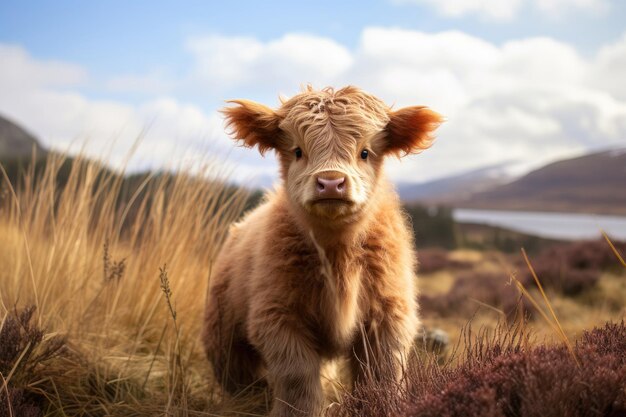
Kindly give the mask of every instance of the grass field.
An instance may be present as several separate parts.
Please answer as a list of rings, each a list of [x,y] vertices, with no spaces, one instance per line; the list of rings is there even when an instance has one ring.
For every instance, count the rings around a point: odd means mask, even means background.
[[[46,397],[45,409],[70,414],[148,415],[175,410],[206,410],[212,389],[208,365],[198,345],[203,305],[212,262],[230,224],[240,213],[246,198],[243,194],[226,193],[223,185],[180,173],[146,181],[128,205],[118,204],[121,183],[118,177],[102,175],[105,171],[95,162],[79,161],[73,164],[66,186],[58,192],[55,175],[63,160],[53,157],[41,178],[35,181],[31,172],[17,188],[3,186],[3,204],[0,219],[0,300],[4,322],[14,312],[30,306],[36,306],[29,324],[43,330],[44,336],[37,346],[25,339],[24,355],[2,371],[5,385]],[[43,364],[31,363],[48,343],[62,337],[65,345]],[[167,300],[162,288],[167,286]]]
[[[473,327],[494,328],[498,321],[510,322],[519,306],[530,319],[528,326],[537,342],[554,342],[562,340],[562,335],[555,331],[555,322],[540,291],[528,278],[528,268],[521,252],[517,254],[504,254],[493,251],[458,250],[443,254],[433,255],[432,251],[424,250],[420,256],[427,258],[434,256],[447,256],[448,260],[445,264],[440,261],[436,269],[423,272],[418,276],[422,298],[422,319],[427,327],[445,329],[453,342],[459,340],[463,329],[470,318]],[[584,331],[609,321],[620,321],[626,314],[626,270],[620,266],[618,257],[610,259],[611,267],[594,270],[597,278],[587,280],[579,292],[571,294],[564,292],[563,288],[542,278],[542,257],[538,255],[529,259],[545,288],[547,299],[552,307],[565,335],[570,341],[579,338]],[[593,250],[611,252],[610,246],[605,242],[592,242]],[[515,278],[522,282],[528,292],[524,297],[517,289]],[[550,320],[546,320],[528,298],[531,297],[536,301]]]
[[[4,177],[0,184],[0,416],[75,415],[254,415],[262,413],[269,400],[267,392],[252,398],[224,398],[213,380],[199,341],[205,294],[211,274],[211,266],[232,221],[240,216],[248,197],[243,191],[233,192],[220,181],[207,180],[201,175],[176,174],[147,177],[126,200],[121,198],[123,185],[119,176],[111,175],[98,162],[76,160],[62,190],[56,178],[63,159],[52,155],[43,173],[27,172],[20,183],[10,185]],[[473,329],[493,330],[507,322],[507,309],[524,303],[531,318],[525,328],[534,335],[531,345],[570,344],[583,335],[583,330],[622,320],[626,312],[626,268],[605,241],[601,243],[612,257],[611,267],[599,266],[589,286],[585,273],[580,273],[583,290],[568,293],[559,283],[547,286],[545,298],[528,277],[529,270],[521,256],[494,252],[458,251],[435,254],[424,251],[424,267],[431,256],[439,256],[439,263],[420,274],[424,322],[429,327],[447,330],[453,346],[460,340],[458,352],[471,352],[473,336],[467,332],[469,320]],[[345,398],[348,405],[333,407],[338,414],[359,415],[353,396],[337,393],[341,404]],[[520,298],[514,275],[528,292]],[[543,313],[529,302],[528,296],[535,298]],[[463,361],[458,357],[448,364],[448,369]],[[471,282],[489,282],[486,289]],[[545,302],[550,300],[554,316]],[[620,365],[626,379],[626,365]]]

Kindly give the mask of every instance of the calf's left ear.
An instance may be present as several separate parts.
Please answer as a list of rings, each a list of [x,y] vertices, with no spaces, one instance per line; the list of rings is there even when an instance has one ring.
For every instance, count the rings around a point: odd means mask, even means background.
[[[226,125],[229,130],[229,134],[236,140],[242,142],[243,146],[250,147],[257,146],[262,155],[269,149],[275,149],[278,145],[280,131],[279,127],[280,119],[276,112],[268,107],[252,101],[246,100],[231,100],[227,102],[236,106],[226,107],[221,110],[225,117],[226,121]]]
[[[422,106],[413,106],[400,109],[389,113],[390,119],[386,127],[386,139],[387,143],[386,152],[395,154],[398,156],[403,156],[414,153],[418,153],[429,147],[434,139],[434,130],[445,120],[442,116],[426,107]]]

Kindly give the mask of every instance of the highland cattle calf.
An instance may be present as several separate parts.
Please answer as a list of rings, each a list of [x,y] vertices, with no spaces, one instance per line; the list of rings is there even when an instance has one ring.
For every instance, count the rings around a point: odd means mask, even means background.
[[[280,165],[281,185],[264,202],[233,227],[213,269],[206,307],[203,340],[216,377],[227,391],[235,393],[261,380],[268,380],[274,399],[270,416],[318,416],[324,403],[319,369],[325,359],[348,357],[354,380],[364,382],[380,379],[385,375],[398,376],[419,327],[415,274],[416,265],[412,233],[395,191],[383,172],[383,160],[390,155],[400,156],[421,151],[430,145],[433,131],[441,123],[441,116],[425,107],[417,106],[393,110],[375,97],[354,87],[316,91],[309,87],[274,110],[248,100],[235,100],[223,112],[233,137],[248,147],[275,151]]]

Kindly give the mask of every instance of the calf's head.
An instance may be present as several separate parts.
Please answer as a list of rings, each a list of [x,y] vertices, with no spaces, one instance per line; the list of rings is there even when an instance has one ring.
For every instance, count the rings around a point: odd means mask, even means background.
[[[374,196],[381,177],[383,159],[389,155],[400,156],[419,152],[429,146],[433,138],[432,133],[442,121],[441,116],[425,107],[419,106],[407,107],[394,111],[377,98],[359,89],[350,86],[337,90],[328,88],[318,91],[309,87],[303,92],[283,102],[280,108],[274,110],[257,103],[245,100],[230,100],[234,106],[223,109],[232,136],[248,147],[257,147],[262,154],[271,149],[276,150],[281,169],[281,176],[292,204],[305,215],[329,222],[348,222],[356,220]]]

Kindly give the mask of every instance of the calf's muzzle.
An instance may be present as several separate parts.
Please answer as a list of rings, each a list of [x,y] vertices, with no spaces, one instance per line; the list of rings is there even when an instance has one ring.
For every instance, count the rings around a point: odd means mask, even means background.
[[[346,179],[343,173],[332,171],[322,173],[317,176],[317,195],[318,199],[342,199],[345,197],[346,185]]]

